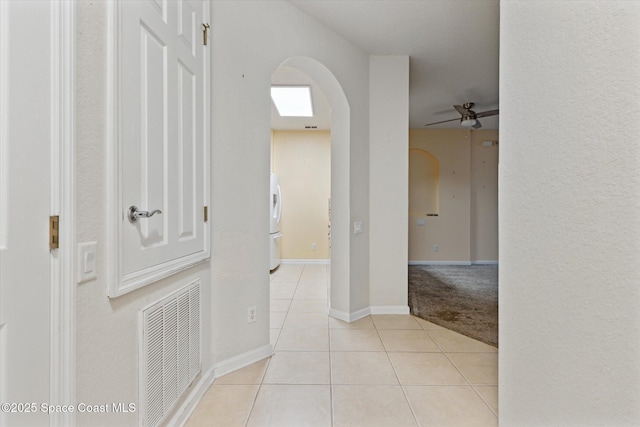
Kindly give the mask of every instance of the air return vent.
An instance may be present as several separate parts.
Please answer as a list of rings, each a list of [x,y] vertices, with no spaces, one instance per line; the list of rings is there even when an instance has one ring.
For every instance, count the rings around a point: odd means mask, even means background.
[[[196,281],[190,284],[142,311],[140,385],[141,425],[151,427],[159,425],[171,411],[176,403],[201,370],[200,353],[200,282]]]

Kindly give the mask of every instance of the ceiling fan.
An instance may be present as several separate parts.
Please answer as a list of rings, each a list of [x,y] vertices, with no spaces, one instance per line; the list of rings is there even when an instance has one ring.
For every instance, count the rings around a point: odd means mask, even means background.
[[[482,117],[487,117],[496,115],[500,114],[498,109],[481,112],[477,113],[470,109],[474,107],[474,102],[468,102],[461,105],[456,105],[452,106],[460,113],[461,117],[458,120],[458,118],[430,123],[424,126],[429,126],[459,120],[462,127],[471,127],[475,129],[478,129],[482,127],[478,119]]]

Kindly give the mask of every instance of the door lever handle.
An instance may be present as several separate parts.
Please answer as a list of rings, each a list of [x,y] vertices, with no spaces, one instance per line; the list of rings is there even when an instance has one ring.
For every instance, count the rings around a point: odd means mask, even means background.
[[[151,211],[153,212],[143,211],[139,211],[136,205],[132,205],[128,210],[128,216],[129,220],[133,223],[137,222],[141,218],[149,218],[156,214],[160,214],[163,212],[158,209]]]

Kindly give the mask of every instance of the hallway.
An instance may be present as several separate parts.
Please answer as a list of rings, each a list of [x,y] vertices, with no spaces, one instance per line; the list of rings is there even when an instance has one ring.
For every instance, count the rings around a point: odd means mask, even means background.
[[[271,275],[271,342],[276,352],[272,357],[217,379],[202,400],[187,423],[187,427],[208,426],[298,426],[302,425],[343,426],[498,426],[497,349],[409,315],[373,315],[349,324],[326,316],[328,266],[285,264]]]

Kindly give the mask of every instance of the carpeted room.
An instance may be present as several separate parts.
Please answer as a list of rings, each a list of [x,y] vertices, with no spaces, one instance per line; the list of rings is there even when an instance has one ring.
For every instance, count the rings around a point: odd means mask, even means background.
[[[498,267],[494,265],[472,265],[468,266],[454,265],[414,265],[409,267],[409,304],[412,314],[436,324],[496,347],[498,346]]]
[[[428,129],[412,129],[410,133],[409,165],[409,305],[412,314],[434,323],[494,346],[498,344],[498,130]]]

